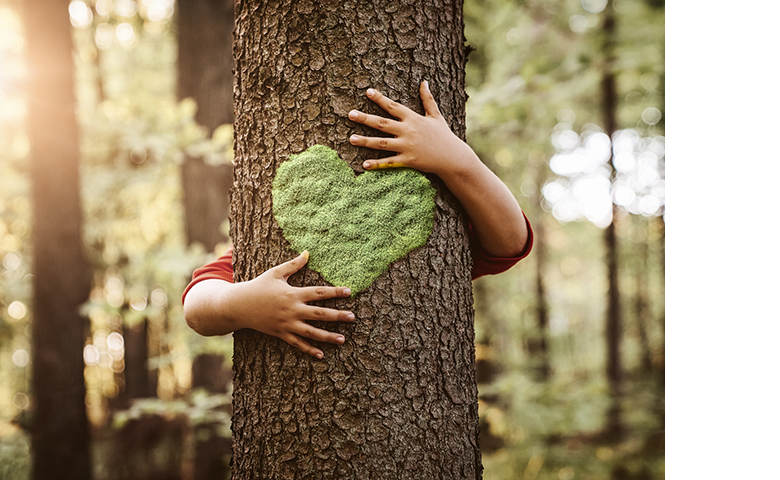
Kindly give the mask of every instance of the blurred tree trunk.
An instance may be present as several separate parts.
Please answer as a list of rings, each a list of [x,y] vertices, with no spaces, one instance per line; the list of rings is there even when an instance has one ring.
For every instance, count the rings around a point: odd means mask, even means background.
[[[607,304],[607,312],[605,329],[607,352],[606,370],[612,401],[608,412],[606,433],[609,437],[618,438],[623,434],[623,425],[621,403],[623,388],[623,379],[621,355],[621,346],[623,325],[620,302],[618,244],[616,228],[618,206],[613,204],[613,220],[605,230],[604,236],[608,281]],[[612,1],[604,11],[603,39],[604,69],[602,73],[601,87],[602,111],[606,134],[611,138],[617,129],[617,107],[618,97],[614,71],[615,65],[616,21]],[[614,169],[612,175],[614,180]]]
[[[233,123],[232,33],[234,24],[233,0],[179,0],[177,11],[178,45],[178,98],[193,98],[198,107],[195,119],[199,124],[207,128],[210,135],[218,126]],[[219,243],[227,240],[219,228],[227,218],[229,209],[229,191],[232,180],[232,167],[228,165],[209,166],[200,158],[186,158],[182,168],[186,230],[189,243],[201,243],[209,252]]]
[[[157,378],[156,371],[150,371],[148,364],[149,354],[148,341],[149,343],[149,319],[144,319],[132,326],[124,325],[123,333],[125,348],[125,367],[124,371],[125,385],[124,398],[125,396],[127,407],[132,399],[156,396]]]
[[[648,289],[648,240],[650,233],[650,225],[644,217],[634,218],[635,223],[639,223],[635,233],[637,253],[637,265],[635,274],[634,310],[636,318],[640,347],[640,369],[643,374],[651,374],[653,370],[652,359],[652,351],[648,331],[649,298]]]
[[[24,2],[23,12],[29,65],[27,93],[33,211],[33,298],[32,357],[33,427],[31,440],[33,454],[32,479],[91,479],[89,422],[86,413],[83,351],[87,321],[79,313],[79,306],[88,300],[89,269],[82,251],[81,227],[82,219],[79,190],[79,132],[75,111],[73,52],[67,0],[41,0]]]
[[[532,159],[536,175],[535,182],[538,187],[531,202],[534,207],[537,221],[534,228],[535,272],[536,300],[536,333],[529,343],[529,349],[534,359],[535,370],[538,379],[544,382],[549,381],[551,373],[550,357],[548,347],[549,309],[545,281],[545,273],[547,266],[547,249],[545,231],[544,213],[541,207],[541,188],[546,178],[545,161],[538,153],[534,152]]]
[[[198,106],[195,120],[212,134],[219,125],[233,123],[233,78],[232,33],[234,25],[234,0],[179,0],[177,11],[178,43],[178,98],[193,98]],[[187,158],[182,166],[182,179],[185,214],[185,226],[189,243],[201,243],[209,252],[226,239],[219,229],[227,218],[229,207],[229,191],[232,180],[232,167],[228,165],[209,165],[200,158]],[[203,424],[195,427],[194,480],[220,479],[229,477],[230,439],[218,437],[214,426]],[[198,354],[193,362],[193,388],[203,388],[212,393],[227,393],[230,382],[230,371],[220,354]]]
[[[436,178],[431,179],[439,190],[434,230],[426,245],[397,261],[368,288],[354,299],[331,300],[322,304],[355,311],[355,323],[322,325],[344,333],[347,341],[341,346],[321,345],[326,357],[316,361],[276,338],[245,329],[234,333],[233,478],[370,478],[377,479],[480,478],[482,469],[479,447],[470,256],[464,218],[453,197]],[[351,146],[347,139],[352,132],[368,134],[368,130],[347,120],[351,108],[387,115],[365,97],[365,88],[373,87],[421,113],[418,87],[427,78],[442,112],[458,136],[465,136],[465,100],[464,81],[465,53],[461,2],[411,2],[379,1],[359,5],[354,2],[277,2],[253,0],[238,2],[234,56],[236,60],[236,146],[234,184],[231,205],[231,232],[235,247],[236,281],[246,281],[294,256],[274,220],[271,207],[271,183],[277,167],[292,154],[318,143],[333,147],[354,170],[361,171],[362,159],[378,157],[381,153]],[[323,284],[321,276],[307,269],[289,278],[293,285]]]

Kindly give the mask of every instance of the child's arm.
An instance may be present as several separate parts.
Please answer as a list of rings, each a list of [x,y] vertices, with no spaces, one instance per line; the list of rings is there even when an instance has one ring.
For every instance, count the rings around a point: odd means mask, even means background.
[[[349,141],[354,145],[395,152],[396,155],[379,160],[366,161],[363,166],[367,169],[398,167],[408,167],[438,175],[463,206],[478,239],[486,253],[498,257],[510,258],[519,256],[525,248],[528,238],[528,231],[522,211],[514,197],[501,180],[483,164],[468,145],[452,133],[440,112],[426,82],[422,82],[420,92],[426,115],[422,116],[372,89],[367,90],[367,96],[386,111],[398,119],[398,121],[353,110],[348,114],[351,120],[395,136],[394,138],[367,137],[352,135]]]
[[[251,281],[236,283],[215,279],[204,280],[194,285],[187,293],[184,300],[184,315],[189,326],[199,334],[208,336],[226,334],[244,328],[250,328],[279,338],[301,351],[321,359],[323,355],[321,350],[309,344],[304,338],[341,345],[345,341],[342,335],[313,327],[305,320],[336,321],[352,322],[355,317],[351,312],[329,309],[306,304],[312,301],[350,296],[350,289],[343,287],[292,287],[286,280],[305,265],[308,259],[308,251],[294,259],[270,269]]]

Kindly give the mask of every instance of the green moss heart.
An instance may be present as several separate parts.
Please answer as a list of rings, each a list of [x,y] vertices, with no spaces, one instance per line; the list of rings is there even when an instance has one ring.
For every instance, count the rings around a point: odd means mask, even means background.
[[[318,272],[332,285],[350,287],[354,295],[368,287],[392,263],[425,244],[432,230],[435,211],[434,198],[436,191],[425,176],[414,170],[406,168],[369,171],[356,176],[352,169],[330,148],[320,145],[314,145],[301,154],[293,155],[278,168],[272,187],[273,212],[285,238],[296,252],[310,251],[309,267]]]

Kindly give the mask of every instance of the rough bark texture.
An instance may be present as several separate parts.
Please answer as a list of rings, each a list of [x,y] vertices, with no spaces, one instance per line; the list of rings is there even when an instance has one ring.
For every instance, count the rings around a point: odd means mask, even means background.
[[[393,264],[369,288],[355,297],[326,303],[354,311],[358,320],[349,325],[323,325],[346,334],[343,346],[322,345],[325,360],[314,360],[279,340],[253,331],[236,331],[234,356],[233,479],[286,478],[429,479],[480,478],[482,469],[479,449],[472,296],[470,280],[471,261],[463,216],[451,195],[433,178],[439,191],[434,231],[426,245]],[[418,89],[423,78],[429,81],[440,108],[457,135],[465,135],[465,55],[461,2],[325,1],[256,1],[238,2],[234,50],[236,82],[236,160],[231,207],[231,234],[236,247],[234,261],[237,281],[246,281],[294,256],[272,216],[271,185],[277,167],[293,153],[299,153],[315,143],[335,148],[357,173],[364,158],[376,158],[381,153],[351,146],[347,139],[352,132],[370,133],[347,119],[350,108],[381,112],[365,96],[365,89],[372,86],[420,113]],[[290,278],[293,285],[324,284],[319,275],[307,270]]]
[[[82,349],[84,345],[86,321],[78,312],[79,306],[88,299],[89,271],[82,252],[78,165],[79,155],[79,135],[75,112],[71,28],[66,0],[24,2],[24,18],[29,62],[28,79],[28,116],[33,208],[33,367],[32,388],[34,399],[32,442],[33,458],[32,479],[90,479],[89,428],[86,412]]]

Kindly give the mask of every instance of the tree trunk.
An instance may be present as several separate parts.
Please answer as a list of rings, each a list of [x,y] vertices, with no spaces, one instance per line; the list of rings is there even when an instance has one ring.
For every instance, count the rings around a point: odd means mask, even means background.
[[[470,255],[463,213],[438,179],[431,178],[438,190],[435,227],[426,245],[393,263],[369,288],[352,299],[338,299],[323,304],[354,311],[357,318],[353,325],[327,324],[322,327],[342,331],[347,341],[341,346],[321,345],[326,357],[317,361],[273,337],[247,330],[235,332],[233,426],[233,478],[354,478],[395,479],[480,478],[482,469],[479,449]],[[465,53],[461,2],[409,2],[377,1],[370,4],[351,2],[276,2],[252,0],[238,2],[234,57],[236,61],[236,146],[234,184],[231,201],[231,232],[235,247],[234,262],[237,281],[246,281],[294,256],[272,216],[271,183],[280,162],[316,143],[330,146],[358,173],[363,159],[377,157],[380,153],[349,145],[348,136],[369,131],[347,120],[351,108],[387,115],[365,98],[365,89],[371,86],[421,113],[418,91],[421,80],[428,79],[441,110],[456,134],[464,137],[465,100],[464,79]],[[307,269],[289,278],[293,285],[323,285],[321,276]]]
[[[220,125],[233,123],[232,33],[234,24],[233,0],[179,0],[177,9],[178,47],[178,95],[180,99],[193,98],[198,106],[195,120],[211,133]],[[228,165],[208,165],[200,158],[187,158],[182,166],[182,175],[186,233],[189,243],[202,243],[208,252],[227,238],[220,232],[220,227],[227,218],[229,209],[229,191],[232,180],[232,168]]]
[[[616,230],[617,206],[613,204],[613,220],[605,230],[604,237],[608,280],[607,309],[605,331],[607,351],[606,371],[612,399],[607,418],[607,433],[609,437],[618,438],[623,432],[622,412],[621,407],[622,387],[621,341],[623,328],[620,301],[618,267],[618,240]],[[617,129],[617,104],[618,100],[615,76],[613,71],[615,59],[615,18],[613,5],[610,3],[605,10],[603,51],[605,58],[601,86],[602,108],[605,130],[610,139]],[[614,170],[612,174],[614,180]]]
[[[534,168],[537,172],[535,183],[539,186],[536,190],[532,203],[538,220],[534,233],[535,259],[536,269],[535,273],[536,295],[536,332],[529,342],[529,349],[532,356],[537,379],[544,382],[549,381],[552,373],[548,343],[549,323],[549,310],[545,280],[545,271],[547,267],[547,251],[544,216],[545,214],[541,208],[541,187],[544,183],[546,173],[543,161],[539,161]],[[542,160],[535,154],[532,158]]]
[[[653,370],[652,359],[652,349],[649,338],[648,327],[649,300],[648,287],[648,245],[647,240],[650,233],[650,225],[644,217],[636,219],[645,228],[637,227],[638,231],[636,234],[638,255],[637,267],[635,273],[635,288],[634,307],[636,318],[640,347],[640,369],[643,374],[651,374]]]
[[[32,443],[33,456],[32,479],[91,479],[89,426],[86,412],[83,352],[87,322],[79,313],[79,306],[88,300],[89,269],[82,252],[79,182],[79,133],[75,112],[73,53],[67,1],[43,0],[23,3],[28,60],[28,116],[33,208],[33,363],[32,388],[34,400]]]
[[[234,25],[234,0],[179,0],[177,9],[178,45],[178,98],[193,98],[198,106],[195,120],[212,132],[220,125],[233,122],[232,34]],[[219,228],[227,218],[229,209],[229,191],[232,180],[232,167],[228,165],[208,165],[200,158],[187,158],[181,167],[186,231],[189,244],[200,243],[210,252],[217,244],[226,240]],[[225,460],[230,453],[230,440],[217,436],[214,425],[202,424],[195,427],[194,480],[210,480],[228,478],[229,466]],[[230,380],[230,371],[220,354],[200,354],[192,361],[193,388],[203,388],[212,393],[227,393]]]

